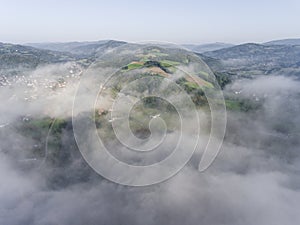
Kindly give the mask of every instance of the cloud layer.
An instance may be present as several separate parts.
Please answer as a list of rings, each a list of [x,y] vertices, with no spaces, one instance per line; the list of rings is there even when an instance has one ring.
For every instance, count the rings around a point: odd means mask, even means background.
[[[173,178],[161,184],[140,188],[126,187],[109,182],[98,175],[85,163],[77,149],[71,132],[66,127],[62,133],[64,155],[59,155],[66,158],[63,164],[56,163],[33,169],[25,167],[3,151],[12,148],[10,143],[17,143],[24,148],[35,143],[23,137],[16,131],[7,127],[0,128],[1,138],[0,173],[0,224],[16,225],[20,224],[47,225],[58,224],[62,225],[73,224],[108,224],[112,225],[127,224],[147,224],[197,225],[202,224],[229,225],[280,224],[292,225],[300,223],[300,216],[298,212],[300,207],[300,166],[299,139],[300,131],[298,125],[300,121],[299,106],[300,100],[299,81],[281,76],[263,76],[249,80],[239,80],[227,87],[225,91],[227,95],[236,95],[240,98],[246,98],[261,103],[261,107],[257,110],[245,112],[233,111],[228,111],[228,123],[225,140],[221,152],[211,167],[203,173],[197,172],[198,161],[202,152],[195,154],[189,164]],[[10,119],[10,123],[23,114],[17,105],[11,105],[10,110],[19,114]],[[39,112],[44,106],[36,105],[32,111]],[[8,113],[1,107],[1,115]]]

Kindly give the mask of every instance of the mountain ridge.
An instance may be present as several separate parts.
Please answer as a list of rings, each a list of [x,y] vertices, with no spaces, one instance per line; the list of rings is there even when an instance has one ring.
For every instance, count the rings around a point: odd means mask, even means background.
[[[293,68],[300,63],[300,46],[284,45],[266,45],[254,43],[248,43],[224,49],[208,52],[202,53],[203,55],[220,60],[224,68],[222,69],[238,72],[239,74],[243,74],[247,73],[251,75],[262,74],[279,73],[282,69],[289,68]]]
[[[107,48],[116,47],[127,43],[123,41],[111,40],[98,40],[100,41],[80,42],[68,42],[38,43],[28,43],[27,46],[35,47],[40,49],[44,49],[57,51],[62,52],[67,52],[71,53],[75,55],[90,56],[97,55],[97,51],[98,52]]]
[[[263,43],[265,45],[300,45],[300,38],[291,38],[289,39],[283,39],[275,40]]]

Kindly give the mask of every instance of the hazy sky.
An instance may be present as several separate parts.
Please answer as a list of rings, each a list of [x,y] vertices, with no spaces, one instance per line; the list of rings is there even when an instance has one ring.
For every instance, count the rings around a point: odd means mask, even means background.
[[[95,0],[57,0],[0,0],[0,42],[24,43],[29,42],[68,41],[111,39],[130,41],[157,40],[184,43],[230,42],[234,43],[249,42],[261,42],[275,39],[300,37],[299,23],[300,19],[300,0],[294,0],[206,0],[195,0],[173,1],[153,0],[149,1],[135,0],[111,0],[107,1]]]

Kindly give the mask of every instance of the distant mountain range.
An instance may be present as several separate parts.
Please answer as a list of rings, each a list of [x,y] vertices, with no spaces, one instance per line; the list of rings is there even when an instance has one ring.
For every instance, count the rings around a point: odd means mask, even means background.
[[[202,44],[198,45],[192,44],[187,44],[181,45],[184,47],[190,50],[198,53],[202,53],[212,51],[228,48],[235,46],[234,44],[218,42],[214,43]],[[268,42],[262,43],[262,45],[300,45],[300,39],[284,39],[282,40],[276,40]]]
[[[227,75],[248,76],[264,74],[276,74],[295,75],[300,76],[300,39],[288,39],[284,40],[279,40],[268,42],[261,44],[252,43],[236,45],[221,43],[217,43],[201,45],[184,45],[182,46],[193,51],[207,63],[215,73],[220,72]],[[86,67],[98,57],[113,48],[126,44],[127,42],[111,40],[102,40],[104,41],[85,42],[49,43],[31,43],[26,46],[0,43],[0,72],[4,70],[6,75],[9,71],[20,71],[25,68],[31,69],[35,68],[39,65],[46,64],[68,62],[72,61],[79,62]]]
[[[217,50],[234,46],[233,44],[224,43],[220,43],[216,42],[218,43],[213,43],[197,45],[189,44],[181,45],[184,47],[190,50],[195,52],[200,53],[211,51],[213,51]]]
[[[264,43],[266,45],[300,45],[300,39],[285,39],[281,40],[276,40]]]
[[[266,45],[250,43],[246,44],[239,45],[232,47],[209,52],[203,53],[204,55],[221,61],[223,66],[223,70],[237,73],[239,75],[249,75],[268,74],[281,73],[285,69],[293,70],[299,76],[300,54],[300,45]]]
[[[77,55],[86,56],[96,56],[105,51],[109,49],[117,47],[121,45],[126,44],[127,43],[122,41],[108,40],[99,40],[101,41],[89,42],[77,42],[55,43],[32,43],[26,44],[29,46],[41,49],[45,49],[54,51],[67,52]]]
[[[101,41],[85,42],[70,42],[62,43],[64,42],[52,43],[29,43],[25,45],[41,49],[64,52],[68,52],[79,55],[91,55],[104,49],[109,47],[116,47],[126,43],[126,42],[121,41],[109,40],[99,40]],[[192,51],[200,53],[208,51],[212,51],[221,49],[234,46],[233,44],[221,43],[211,43],[207,44],[198,45],[192,44],[186,44],[181,46]]]

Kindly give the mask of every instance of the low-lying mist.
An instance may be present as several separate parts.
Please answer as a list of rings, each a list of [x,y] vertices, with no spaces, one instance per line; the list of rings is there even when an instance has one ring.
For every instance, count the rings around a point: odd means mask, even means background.
[[[299,209],[300,205],[300,154],[299,150],[300,134],[300,96],[299,81],[292,77],[278,76],[261,76],[251,79],[239,79],[226,86],[223,94],[232,98],[248,99],[259,104],[258,108],[247,110],[232,109],[227,111],[227,126],[225,139],[220,153],[212,165],[205,171],[200,173],[197,168],[202,152],[198,150],[188,164],[177,175],[162,183],[146,187],[127,187],[110,182],[93,171],[84,160],[76,146],[72,130],[71,120],[67,120],[66,124],[61,131],[61,150],[57,155],[62,161],[46,162],[42,160],[21,156],[25,149],[38,144],[37,148],[43,148],[46,142],[36,143],[36,139],[28,137],[20,132],[15,124],[23,123],[35,116],[42,116],[70,118],[73,98],[77,85],[77,78],[60,80],[58,75],[56,82],[62,85],[60,93],[51,97],[52,88],[39,89],[45,98],[28,101],[20,98],[24,92],[24,86],[6,86],[0,87],[1,98],[0,115],[0,224],[31,224],[35,225],[70,224],[108,224],[112,225],[127,224],[170,224],[174,225],[225,224],[232,225],[277,224],[294,225],[300,223]],[[37,75],[50,73],[49,77],[45,75],[43,79],[53,79],[54,68],[50,66],[33,72],[30,76],[35,80]],[[71,70],[69,65],[63,65],[61,70],[72,76],[75,71]],[[48,127],[40,137],[47,137]],[[48,146],[50,154],[52,146]]]

